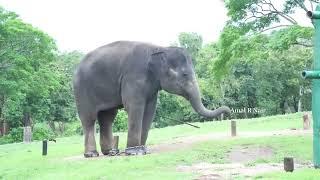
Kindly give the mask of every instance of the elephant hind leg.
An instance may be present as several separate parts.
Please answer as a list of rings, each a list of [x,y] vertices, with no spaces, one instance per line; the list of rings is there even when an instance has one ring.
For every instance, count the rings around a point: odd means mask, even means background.
[[[85,149],[84,156],[87,157],[94,157],[99,156],[99,154],[96,149],[95,134],[95,118],[94,116],[84,115],[80,115],[80,117],[82,124],[84,132]]]
[[[100,111],[98,114],[98,120],[100,127],[100,141],[101,151],[104,155],[108,155],[110,151],[112,148],[113,138],[112,129],[112,125],[117,113],[117,109],[109,109],[111,110]]]

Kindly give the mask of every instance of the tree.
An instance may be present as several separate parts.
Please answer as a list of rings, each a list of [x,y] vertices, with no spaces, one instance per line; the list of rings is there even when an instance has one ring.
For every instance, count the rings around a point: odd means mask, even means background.
[[[299,24],[298,20],[295,19],[293,15],[298,9],[302,9],[305,11],[312,10],[316,3],[320,2],[317,0],[284,0],[280,1],[272,0],[226,0],[225,3],[228,10],[228,16],[231,18],[220,37],[219,46],[221,49],[221,53],[218,59],[215,63],[216,76],[221,79],[222,76],[229,72],[229,68],[232,63],[230,59],[233,50],[232,45],[236,40],[243,36],[249,36],[257,33],[261,33],[267,31],[279,29],[279,28],[284,29],[282,34],[278,34],[280,39],[279,38],[278,46],[284,50],[290,48],[291,45],[300,45],[308,47],[312,46],[311,39],[313,35],[313,29],[308,27],[304,27]]]
[[[59,86],[58,77],[55,72],[53,64],[56,53],[56,46],[54,40],[46,34],[19,19],[17,15],[12,12],[9,12],[0,7],[0,65],[2,68],[0,75],[0,95],[1,99],[0,110],[0,118],[9,122],[11,126],[15,127],[30,124],[30,117],[33,117],[43,119],[48,112],[48,108],[42,106],[46,100],[47,101],[49,94]]]
[[[287,43],[280,43],[283,37],[288,42],[284,34],[290,36],[289,29],[284,29],[268,35],[258,34],[251,36],[243,36],[233,42],[230,48],[233,49],[229,62],[233,62],[231,67],[230,73],[221,81],[224,84],[225,96],[233,101],[227,101],[229,105],[236,108],[243,107],[257,107],[266,110],[265,115],[275,114],[302,110],[298,106],[301,104],[302,94],[300,94],[301,88],[306,89],[310,89],[310,83],[302,80],[300,76],[301,70],[311,65],[312,53],[312,48],[296,45],[287,47]],[[308,109],[309,104],[304,101],[305,109]]]
[[[199,51],[202,47],[203,40],[201,36],[201,35],[198,34],[194,32],[189,33],[185,32],[183,32],[178,35],[179,45],[181,47],[182,47],[186,48],[191,55],[192,56],[194,65],[196,65],[196,60],[195,60],[197,55]]]
[[[77,64],[79,63],[83,56],[83,54],[77,51],[61,53],[57,56],[57,61],[55,62],[55,66],[57,70],[56,72],[59,76],[59,87],[50,93],[48,100],[44,106],[49,106],[49,115],[47,120],[52,130],[55,131],[56,129],[55,123],[59,123],[59,130],[62,134],[64,130],[64,123],[76,120],[76,116],[77,116],[75,103],[73,94],[72,85],[72,81],[73,73],[75,70]]]
[[[231,19],[230,24],[236,24],[237,27],[247,27],[248,30],[257,31],[266,31],[272,29],[289,26],[295,25],[299,25],[299,21],[295,19],[294,14],[298,9],[302,9],[306,12],[309,10],[313,10],[316,3],[320,2],[317,0],[269,0],[226,0],[225,3],[228,10],[228,15]]]

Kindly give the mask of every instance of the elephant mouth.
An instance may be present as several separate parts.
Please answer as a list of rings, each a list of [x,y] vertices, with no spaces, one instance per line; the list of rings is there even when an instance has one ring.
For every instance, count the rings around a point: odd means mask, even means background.
[[[188,102],[190,99],[190,98],[188,94],[187,93],[183,93],[182,95]]]

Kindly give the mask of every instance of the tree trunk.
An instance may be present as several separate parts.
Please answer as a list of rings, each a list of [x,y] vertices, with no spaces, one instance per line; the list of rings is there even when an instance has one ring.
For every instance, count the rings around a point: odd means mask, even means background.
[[[54,133],[56,131],[55,122],[53,121],[49,121],[48,124],[49,126],[52,130]]]
[[[310,120],[308,112],[306,112],[305,114],[304,112],[303,119],[303,129],[306,130],[310,129]]]
[[[290,114],[291,112],[291,110],[288,104],[287,100],[285,100],[284,104],[284,108],[285,114]]]
[[[28,112],[24,112],[24,118],[23,116],[24,123],[24,127],[29,127],[27,126],[31,127],[31,122],[30,113]]]
[[[3,95],[2,95],[0,97],[0,127],[1,125],[0,129],[2,130],[1,134],[4,135],[8,134],[9,130],[9,126],[5,119],[3,115],[3,112],[2,112],[5,100],[5,96]]]
[[[0,136],[3,136],[4,132],[3,134],[3,120],[2,113],[2,109],[0,106]]]
[[[2,126],[3,134],[4,135],[5,135],[9,133],[9,126],[7,122],[6,122],[4,118],[3,123],[3,128]]]
[[[2,112],[2,110],[4,102],[4,97],[2,94],[0,97],[0,136],[3,136],[5,134],[4,131],[4,120]]]
[[[65,126],[64,128],[64,123],[62,122],[57,123],[59,124],[59,130],[62,135],[64,132]]]

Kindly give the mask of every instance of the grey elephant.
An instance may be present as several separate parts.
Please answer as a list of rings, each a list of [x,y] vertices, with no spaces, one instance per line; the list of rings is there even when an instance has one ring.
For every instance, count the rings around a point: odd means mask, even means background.
[[[182,96],[190,102],[194,110],[199,114],[206,117],[213,118],[218,116],[223,113],[230,114],[230,108],[223,106],[213,111],[205,108],[201,101],[200,93],[194,70],[192,63],[192,59],[185,49],[177,47],[163,47],[141,42],[121,41],[117,41],[99,48],[87,54],[80,63],[74,75],[73,82],[74,92],[79,116],[83,127],[85,138],[85,157],[92,157],[100,155],[96,150],[95,133],[94,129],[96,118],[100,126],[100,144],[102,153],[106,155],[110,153],[113,138],[112,131],[112,125],[118,109],[124,107],[128,114],[128,127],[127,150],[133,147],[145,147],[148,134],[155,113],[158,91],[162,90]]]

